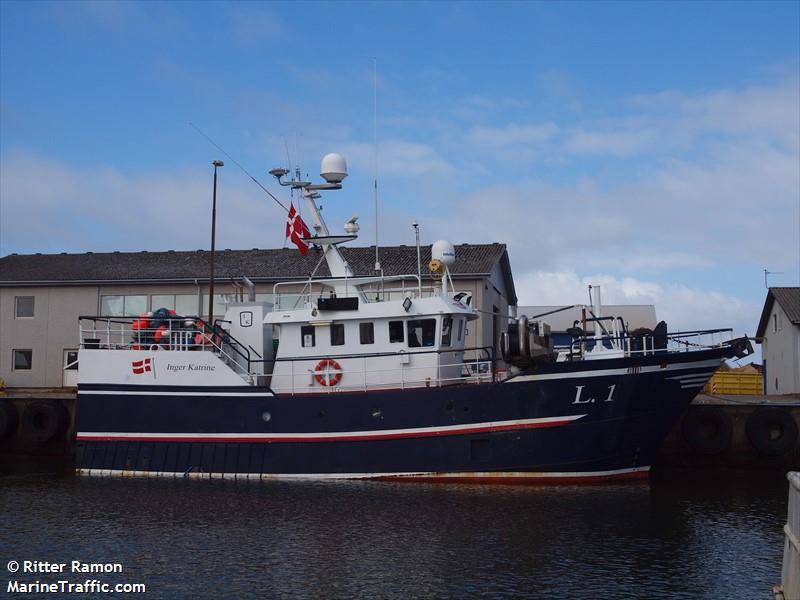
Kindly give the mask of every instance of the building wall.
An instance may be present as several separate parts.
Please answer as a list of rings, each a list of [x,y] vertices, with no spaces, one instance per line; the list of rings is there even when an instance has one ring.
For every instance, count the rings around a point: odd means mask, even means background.
[[[770,394],[779,394],[800,393],[800,326],[792,324],[778,302],[774,302],[762,344],[762,355],[766,364],[765,383],[765,393]]]
[[[62,373],[64,350],[78,348],[78,314],[92,314],[97,310],[97,287],[66,287],[0,288],[0,376],[9,387],[60,387],[62,383]],[[34,296],[34,316],[30,318],[15,318],[15,298],[19,296]],[[31,370],[13,370],[13,349],[32,351]]]
[[[0,287],[0,376],[8,387],[62,387],[63,381],[64,351],[77,349],[79,341],[79,316],[95,316],[101,314],[101,297],[106,296],[147,296],[146,310],[161,308],[154,304],[153,296],[175,294],[187,296],[203,293],[207,299],[207,285],[165,283],[160,284],[6,287]],[[508,313],[508,305],[502,292],[486,279],[459,279],[454,282],[456,290],[473,293],[473,307],[491,312],[493,305],[498,307],[502,316]],[[492,345],[492,315],[480,314],[480,318],[468,325],[467,347],[479,347]],[[33,318],[15,318],[15,299],[18,295],[35,297]],[[28,370],[13,370],[13,349],[32,350],[32,368]],[[237,289],[229,282],[217,282],[214,293],[232,295]],[[273,283],[256,284],[256,293],[260,295],[273,294]],[[281,287],[283,293],[298,293],[303,289],[301,285]],[[196,315],[196,309],[186,315]],[[498,321],[504,326],[505,318]],[[208,311],[205,303],[202,312]]]

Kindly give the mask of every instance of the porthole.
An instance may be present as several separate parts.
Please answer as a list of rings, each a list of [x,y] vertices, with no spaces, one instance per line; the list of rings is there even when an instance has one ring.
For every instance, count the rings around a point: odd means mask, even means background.
[[[270,412],[266,411],[264,411],[261,416],[263,421],[265,422],[269,422],[271,420],[271,416]]]

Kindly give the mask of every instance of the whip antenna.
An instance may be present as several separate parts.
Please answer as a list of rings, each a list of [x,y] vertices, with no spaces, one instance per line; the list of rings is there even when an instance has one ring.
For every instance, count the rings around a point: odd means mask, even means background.
[[[381,271],[381,266],[379,258],[378,225],[378,153],[377,130],[377,59],[373,57],[373,120],[374,154],[374,200],[375,222],[375,271]]]
[[[241,170],[280,206],[288,213],[289,211],[278,199],[275,195],[274,195],[252,175],[237,161],[220,146],[194,124],[189,121],[189,125],[193,127],[196,131],[210,142],[214,146],[219,150]]]

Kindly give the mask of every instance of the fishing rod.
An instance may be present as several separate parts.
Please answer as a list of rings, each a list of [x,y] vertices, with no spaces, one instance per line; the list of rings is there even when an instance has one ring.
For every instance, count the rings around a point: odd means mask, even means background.
[[[273,194],[252,175],[237,161],[220,146],[206,134],[190,121],[189,125],[193,127],[196,131],[206,139],[229,159],[240,169],[281,207],[288,213],[289,209],[285,207],[285,205],[279,201],[277,197]]]

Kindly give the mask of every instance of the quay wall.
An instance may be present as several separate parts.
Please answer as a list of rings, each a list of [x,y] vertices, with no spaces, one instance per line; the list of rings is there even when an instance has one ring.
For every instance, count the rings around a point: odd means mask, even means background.
[[[700,394],[675,425],[662,446],[654,466],[655,470],[675,468],[704,470],[785,471],[800,469],[800,396],[712,396]]]
[[[74,418],[75,410],[75,393],[67,391],[23,390],[10,392],[0,396],[0,474],[11,474],[41,472],[74,472],[75,440]]]

